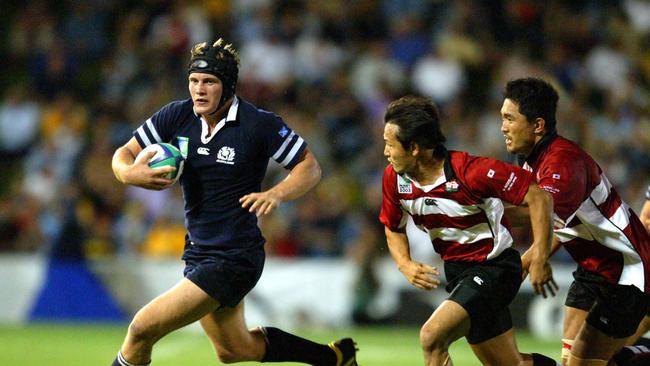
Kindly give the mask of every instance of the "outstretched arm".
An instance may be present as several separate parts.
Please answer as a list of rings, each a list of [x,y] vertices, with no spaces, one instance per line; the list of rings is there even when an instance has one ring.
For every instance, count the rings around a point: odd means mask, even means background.
[[[530,216],[528,211],[528,207],[524,206],[515,206],[508,204],[504,203],[504,214],[508,221],[511,227],[517,227],[515,228],[524,227],[530,227]]]
[[[440,281],[437,277],[439,274],[438,270],[432,266],[411,260],[408,238],[406,233],[391,231],[388,227],[384,227],[389,250],[393,259],[396,263],[398,268],[411,284],[418,288],[428,290],[439,287]]]
[[[551,242],[553,237],[552,218],[553,203],[551,195],[547,192],[542,190],[533,182],[529,187],[523,201],[529,208],[530,221],[534,239],[530,249],[530,263],[528,268],[531,284],[535,292],[546,297],[546,287],[554,297],[557,287],[552,275],[552,270],[548,262],[551,251]]]
[[[138,157],[142,149],[136,139],[133,136],[126,144],[116,150],[112,159],[112,167],[115,177],[122,183],[141,187],[154,190],[161,190],[166,188],[175,181],[160,177],[176,169],[173,167],[164,167],[153,169],[148,166],[148,162],[156,153],[152,151],[149,155]]]
[[[268,214],[282,202],[295,199],[303,195],[316,185],[319,181],[321,176],[321,171],[319,163],[309,149],[306,149],[300,162],[295,165],[287,177],[282,181],[267,191],[247,194],[240,198],[240,202],[243,208],[248,208],[249,212],[255,212],[258,217],[264,215]]]

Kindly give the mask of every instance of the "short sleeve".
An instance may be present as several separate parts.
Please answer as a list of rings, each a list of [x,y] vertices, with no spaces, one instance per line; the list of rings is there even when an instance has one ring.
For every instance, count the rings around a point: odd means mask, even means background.
[[[133,134],[136,139],[142,148],[155,143],[167,142],[171,141],[182,112],[183,102],[181,101],[176,101],[166,105],[158,111],[151,117],[144,122],[139,128],[135,130]]]
[[[397,181],[397,175],[390,165],[385,168],[382,180],[382,205],[379,218],[381,223],[392,231],[398,231],[402,229],[406,226],[406,216],[399,202],[396,189]]]
[[[269,117],[265,121],[262,130],[263,147],[265,145],[266,154],[278,163],[287,169],[292,169],[300,160],[307,146],[305,140],[289,127],[286,124],[280,117],[269,113]]]
[[[464,169],[464,178],[466,186],[480,198],[495,197],[507,202],[517,205],[521,204],[528,190],[530,184],[533,180],[533,174],[521,168],[495,159],[483,157],[470,157]]]
[[[539,187],[552,194],[553,200],[554,212],[561,220],[566,222],[580,207],[588,194],[587,190],[588,184],[588,173],[580,156],[575,156],[565,153],[564,155],[550,157],[538,168],[537,177]]]

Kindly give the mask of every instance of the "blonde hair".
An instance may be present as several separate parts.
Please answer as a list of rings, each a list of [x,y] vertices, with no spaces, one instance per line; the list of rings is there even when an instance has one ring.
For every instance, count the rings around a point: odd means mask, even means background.
[[[236,62],[237,66],[239,66],[240,62],[239,54],[238,53],[231,43],[227,43],[223,38],[220,38],[212,44],[212,47],[218,49],[218,52],[215,53],[215,60],[222,60],[227,57],[233,58]],[[204,56],[208,48],[208,43],[206,42],[195,44],[191,50],[191,57]]]

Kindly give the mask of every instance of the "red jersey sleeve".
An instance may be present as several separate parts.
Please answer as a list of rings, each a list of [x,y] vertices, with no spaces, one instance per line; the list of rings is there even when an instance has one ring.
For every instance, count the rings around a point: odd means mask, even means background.
[[[469,156],[464,172],[465,180],[465,184],[478,196],[482,198],[489,197],[495,197],[507,202],[517,205],[521,204],[528,190],[529,185],[534,179],[532,173],[521,168],[495,159],[484,157],[477,157]]]
[[[379,218],[381,223],[392,231],[398,231],[405,227],[404,212],[397,196],[397,175],[391,165],[389,165],[385,168],[382,180],[382,206]]]
[[[589,169],[585,165],[584,159],[578,154],[572,154],[565,151],[561,154],[555,154],[547,157],[540,166],[537,171],[537,182],[540,187],[551,194],[553,198],[554,212],[561,220],[565,222],[575,213],[586,198],[587,193]]]

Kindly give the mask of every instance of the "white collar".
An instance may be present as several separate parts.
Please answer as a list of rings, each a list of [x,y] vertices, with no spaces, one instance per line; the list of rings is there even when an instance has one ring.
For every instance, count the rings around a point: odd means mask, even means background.
[[[239,103],[238,98],[234,96],[231,106],[230,106],[227,114],[224,118],[219,121],[213,130],[211,135],[208,135],[209,128],[207,122],[204,117],[200,117],[202,125],[201,140],[202,144],[207,144],[217,133],[220,129],[224,127],[227,122],[231,122],[235,121],[237,116]],[[196,114],[196,111],[193,112]]]
[[[430,191],[436,187],[446,182],[447,182],[447,177],[443,170],[443,174],[437,178],[435,182],[431,184],[426,185],[422,185],[416,180],[408,175],[408,173],[404,173],[402,176],[406,179],[410,181],[418,188],[425,192],[429,192]]]

